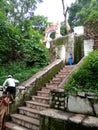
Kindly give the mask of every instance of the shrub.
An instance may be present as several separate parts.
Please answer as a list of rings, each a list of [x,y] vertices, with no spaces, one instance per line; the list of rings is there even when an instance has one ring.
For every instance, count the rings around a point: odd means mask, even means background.
[[[23,39],[21,35],[20,35],[18,30],[15,28],[9,23],[3,21],[1,15],[0,16],[0,64],[7,63],[10,61],[14,61],[23,59],[23,52],[22,54],[23,50],[22,52],[23,46],[23,42],[22,38]]]
[[[36,66],[34,65],[41,67],[43,67],[49,64],[49,59],[50,61],[49,56],[49,52],[45,46],[46,45],[44,45],[41,43],[34,42],[34,40],[28,40],[25,45],[24,56],[25,54],[25,61],[28,67],[29,66]]]
[[[73,92],[84,91],[96,92],[97,94],[98,88],[98,79],[97,81],[98,77],[98,50],[96,51],[94,51],[90,53],[89,54],[84,60],[84,61],[81,65],[77,70],[73,72],[72,76],[70,77],[68,81],[65,85],[64,87],[65,91]]]
[[[26,80],[32,76],[40,70],[43,69],[38,67],[38,66],[27,67],[25,62],[21,61],[23,62],[11,62],[2,66],[0,66],[0,76],[1,74],[0,79],[0,85],[2,85],[5,80],[10,73],[14,78],[19,80],[20,82],[20,83]]]

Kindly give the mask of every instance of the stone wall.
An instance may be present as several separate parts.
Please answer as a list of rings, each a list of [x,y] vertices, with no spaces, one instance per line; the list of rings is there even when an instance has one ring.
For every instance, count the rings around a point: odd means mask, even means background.
[[[68,64],[68,60],[71,52],[74,60],[74,63],[80,62],[79,61],[84,55],[84,46],[83,42],[84,38],[83,35],[75,35],[73,32],[72,34],[64,36],[61,36],[53,40],[48,41],[47,45],[48,44],[49,44],[49,48],[48,48],[49,50],[51,62],[55,60],[56,58],[60,58],[62,59],[64,63]]]
[[[98,95],[97,95],[93,93],[81,92],[77,92],[79,93],[72,95],[74,94],[66,94],[63,89],[57,90],[55,89],[51,91],[51,107],[57,109],[66,111],[75,113],[79,113],[92,115],[97,116],[98,114]]]
[[[59,110],[53,109],[47,109],[40,112],[40,130],[98,130],[98,118],[91,116],[89,116],[81,114],[70,113]]]
[[[62,36],[53,40],[50,41],[50,50],[49,48],[52,62],[55,58],[60,58],[66,63],[68,63],[68,59],[70,55],[70,53],[72,53],[74,58],[74,34],[69,34],[71,35]]]
[[[55,89],[51,91],[51,102],[50,100],[51,104],[51,107],[59,110],[65,110],[65,95],[64,90],[61,89],[57,90]]]

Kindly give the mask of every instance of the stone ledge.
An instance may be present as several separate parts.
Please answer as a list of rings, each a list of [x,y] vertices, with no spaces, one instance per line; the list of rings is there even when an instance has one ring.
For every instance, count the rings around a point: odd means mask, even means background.
[[[81,114],[77,114],[65,112],[58,110],[52,109],[48,109],[43,111],[42,112],[41,110],[40,115],[52,118],[59,119],[67,121],[71,121],[73,123],[80,124],[84,126],[90,127],[94,127],[98,128],[98,118],[96,117],[85,115]]]
[[[68,111],[73,113],[77,113],[80,114],[78,113],[89,115],[93,116],[91,115],[94,115],[96,117],[98,114],[98,95],[94,93],[88,92],[78,92],[77,94],[73,94],[65,92],[64,89],[54,89],[52,90],[51,91],[51,108],[57,109],[58,108],[60,110]],[[60,100],[61,99],[63,100]]]

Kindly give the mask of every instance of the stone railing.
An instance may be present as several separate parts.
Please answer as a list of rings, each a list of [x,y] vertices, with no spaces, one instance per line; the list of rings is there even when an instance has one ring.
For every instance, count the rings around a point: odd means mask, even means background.
[[[41,89],[45,84],[46,83],[50,81],[53,77],[63,66],[64,65],[62,60],[60,59],[58,59],[56,60],[52,63],[39,72],[34,75],[29,79],[18,86],[17,85],[16,99],[15,104],[12,105],[12,110],[10,107],[11,112],[14,112],[21,103],[21,106],[24,102],[25,101],[30,99],[32,95],[36,94],[37,90]]]
[[[93,93],[87,92],[89,93],[85,92],[78,92],[76,95],[68,94],[65,93],[64,89],[61,89],[57,90],[52,90],[51,93],[51,107],[57,109],[71,112],[75,113],[79,113],[92,115],[97,116],[98,114],[98,95],[97,95]]]
[[[97,117],[81,114],[71,113],[59,110],[53,109],[47,109],[45,110],[40,112],[40,130],[98,130],[98,119]]]

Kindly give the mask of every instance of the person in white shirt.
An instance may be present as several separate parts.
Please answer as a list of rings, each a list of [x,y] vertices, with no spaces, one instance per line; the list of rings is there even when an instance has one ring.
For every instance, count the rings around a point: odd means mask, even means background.
[[[19,83],[19,81],[13,78],[12,79],[12,75],[8,75],[8,78],[4,81],[3,86],[4,88],[7,84],[6,92],[9,94],[10,94],[12,102],[13,100],[14,102],[16,92],[16,88],[15,83]]]

